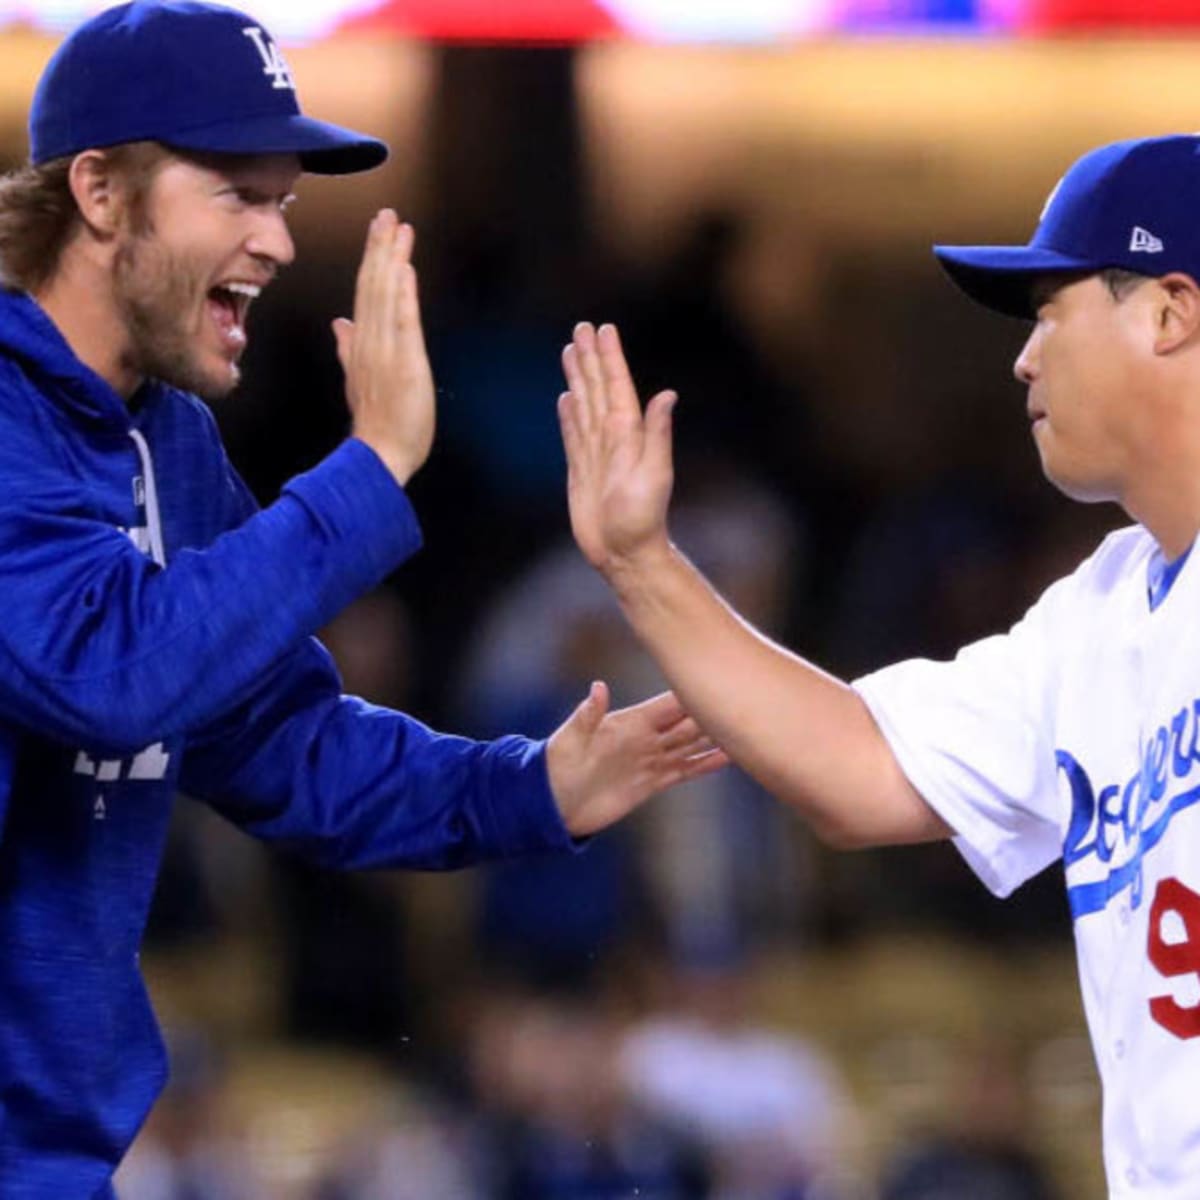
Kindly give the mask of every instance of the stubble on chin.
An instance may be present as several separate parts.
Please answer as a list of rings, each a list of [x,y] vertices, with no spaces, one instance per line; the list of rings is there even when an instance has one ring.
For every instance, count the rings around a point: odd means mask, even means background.
[[[203,313],[204,294],[197,280],[204,278],[199,265],[164,249],[151,234],[127,234],[115,255],[112,273],[114,296],[128,336],[128,348],[122,364],[137,376],[156,380],[211,402],[227,397],[242,379],[237,363],[226,362],[226,375],[223,379],[204,369],[199,360],[196,330],[187,328],[188,318]]]

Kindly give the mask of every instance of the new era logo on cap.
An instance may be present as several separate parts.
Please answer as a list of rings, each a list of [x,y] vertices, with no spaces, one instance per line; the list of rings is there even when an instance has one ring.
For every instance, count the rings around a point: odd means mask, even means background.
[[[1132,231],[1129,249],[1133,252],[1158,253],[1162,252],[1164,248],[1163,241],[1145,229],[1135,225]]]

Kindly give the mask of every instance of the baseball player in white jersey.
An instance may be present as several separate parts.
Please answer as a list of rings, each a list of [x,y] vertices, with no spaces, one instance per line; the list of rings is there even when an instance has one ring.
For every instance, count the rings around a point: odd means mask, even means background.
[[[672,479],[671,422],[674,393],[659,393],[642,413],[614,328],[579,325],[563,359],[570,389],[560,400],[573,530],[583,552],[611,583],[629,620],[697,720],[739,763],[839,847],[951,838],[987,886],[1001,897],[1060,857],[1064,863],[1086,1011],[1104,1089],[1105,1161],[1111,1197],[1194,1200],[1200,1193],[1200,699],[1200,562],[1188,565],[1200,518],[1200,136],[1174,136],[1107,145],[1079,159],[1056,188],[1027,247],[935,247],[948,274],[971,296],[994,310],[1035,321],[1015,365],[1044,472],[1075,500],[1119,502],[1136,524],[1111,535],[1072,575],[1054,584],[1012,630],[965,647],[952,662],[907,661],[846,685],[762,637],[728,608],[670,542],[666,519]]]

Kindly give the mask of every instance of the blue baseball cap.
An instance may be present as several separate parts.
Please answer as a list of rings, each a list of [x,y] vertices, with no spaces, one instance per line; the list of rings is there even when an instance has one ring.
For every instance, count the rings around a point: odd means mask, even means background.
[[[1095,149],[1074,163],[1049,197],[1032,240],[1025,246],[934,246],[934,254],[954,282],[974,300],[1000,313],[1030,319],[1036,318],[1030,292],[1035,277],[1054,272],[1093,272],[1115,267],[1156,278],[1178,270],[1200,281],[1200,135],[1174,135],[1118,142]]]
[[[71,33],[52,56],[35,90],[29,121],[31,162],[38,164],[91,149],[150,139],[184,151],[242,154],[295,153],[305,171],[323,174],[345,174],[372,168],[387,159],[387,146],[377,139],[302,115],[290,70],[270,35],[252,18],[232,8],[190,0],[135,0],[101,12]]]

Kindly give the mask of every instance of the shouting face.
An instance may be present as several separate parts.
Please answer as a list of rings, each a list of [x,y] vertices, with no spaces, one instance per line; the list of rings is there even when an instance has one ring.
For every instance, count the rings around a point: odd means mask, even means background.
[[[113,294],[127,336],[121,364],[138,377],[152,377],[212,400],[228,394],[241,378],[238,363],[247,341],[245,325],[248,308],[280,268],[293,260],[294,248],[284,215],[300,166],[293,155],[172,157],[155,172],[146,194],[130,210],[113,259]]]

